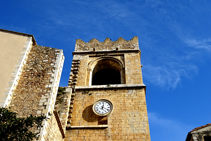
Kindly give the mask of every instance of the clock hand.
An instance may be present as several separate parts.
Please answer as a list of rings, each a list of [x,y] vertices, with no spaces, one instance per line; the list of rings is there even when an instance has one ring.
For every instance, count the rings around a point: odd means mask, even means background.
[[[108,112],[106,111],[103,109],[104,112]]]
[[[103,101],[102,110],[104,107],[104,103]]]
[[[107,108],[102,108],[108,110],[110,109]]]

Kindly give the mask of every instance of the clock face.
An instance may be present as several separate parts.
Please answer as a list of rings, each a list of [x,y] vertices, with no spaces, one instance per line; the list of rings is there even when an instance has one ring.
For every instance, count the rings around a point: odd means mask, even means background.
[[[103,99],[98,101],[93,105],[93,109],[94,113],[100,116],[105,116],[109,114],[110,114],[111,110],[112,112],[113,107],[112,103],[110,101]]]

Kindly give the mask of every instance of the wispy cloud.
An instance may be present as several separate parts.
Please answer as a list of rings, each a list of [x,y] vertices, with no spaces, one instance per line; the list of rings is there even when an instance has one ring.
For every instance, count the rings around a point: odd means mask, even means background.
[[[185,42],[188,46],[193,47],[197,49],[203,49],[207,51],[211,51],[211,39],[198,40],[194,39],[186,39]]]
[[[150,127],[150,131],[152,135],[153,133],[153,137],[158,137],[157,139],[151,139],[154,140],[158,141],[167,140],[176,141],[185,140],[187,134],[191,129],[191,127],[174,119],[171,119],[160,116],[159,115],[155,113],[149,112],[148,115]],[[155,133],[153,129],[160,129],[155,131]],[[160,137],[161,135],[162,137],[161,139]]]
[[[190,73],[196,73],[197,71],[197,67],[193,65],[184,66],[180,66],[178,65],[174,66],[172,62],[172,64],[170,63],[169,65],[165,64],[164,66],[154,66],[149,64],[144,66],[144,76],[146,80],[143,80],[159,86],[165,87],[168,89],[173,88],[173,89],[177,87],[180,82],[183,76],[184,77],[189,78],[191,77]]]
[[[133,14],[133,11],[132,13],[131,9],[128,8],[126,4],[125,6],[125,4],[112,1],[106,1],[102,2],[102,1],[98,3],[97,2],[96,9],[97,7],[101,9],[104,14],[110,18],[119,20],[123,18],[125,18]]]
[[[197,64],[192,63],[196,50],[187,51],[184,45],[184,41],[190,32],[193,27],[188,28],[183,22],[188,22],[195,23],[196,19],[189,18],[195,15],[194,10],[187,1],[186,5],[175,1],[148,0],[142,1],[121,1],[121,2],[109,0],[105,1],[101,0],[92,2],[79,0],[77,1],[70,1],[60,2],[57,4],[50,3],[50,8],[46,9],[41,9],[42,13],[46,17],[45,22],[38,22],[36,25],[39,32],[36,36],[37,39],[42,32],[57,40],[66,40],[73,41],[77,38],[81,38],[85,41],[88,41],[93,38],[96,38],[101,41],[108,37],[114,40],[121,36],[126,39],[126,38],[130,39],[134,36],[139,36],[140,42],[140,49],[144,50],[143,54],[148,54],[142,57],[144,65],[143,72],[144,82],[150,84],[154,84],[168,89],[172,88],[176,88],[183,78],[189,78],[197,73]],[[209,44],[211,40],[203,40],[201,41],[189,39],[185,41],[185,46],[191,46],[197,48],[205,49],[211,51]],[[57,34],[58,31],[63,34]]]
[[[184,78],[189,79],[196,74],[198,69],[198,65],[194,59],[200,56],[205,50],[211,52],[211,40],[210,38],[203,40],[196,40],[188,37],[193,37],[198,35],[198,32],[203,33],[200,23],[202,23],[195,20],[195,17],[201,18],[198,16],[203,13],[203,9],[199,8],[196,13],[195,5],[197,8],[197,5],[192,4],[191,1],[186,1],[188,2],[182,4],[179,2],[174,1],[156,2],[152,0],[146,0],[146,7],[153,11],[153,14],[148,17],[148,24],[150,20],[154,21],[156,18],[156,24],[151,23],[147,26],[147,30],[149,31],[154,29],[154,32],[146,33],[142,36],[148,36],[143,39],[148,39],[147,44],[142,41],[140,43],[147,47],[148,55],[144,58],[143,65],[143,73],[144,81],[147,85],[151,84],[163,87],[168,89],[173,88],[173,89],[182,84]],[[150,6],[151,2],[155,5]],[[194,48],[187,48],[187,46],[192,47]],[[199,59],[202,60],[203,58]]]

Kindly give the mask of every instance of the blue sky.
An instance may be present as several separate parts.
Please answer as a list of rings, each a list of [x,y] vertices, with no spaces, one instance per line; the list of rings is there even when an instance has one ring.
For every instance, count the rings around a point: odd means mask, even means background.
[[[64,50],[65,62],[60,85],[66,87],[68,79],[71,65],[72,53],[74,49],[76,39],[81,39],[87,42],[91,39],[96,38],[100,41],[104,41],[108,37],[113,41],[117,40],[120,36],[129,41],[134,36],[139,36],[139,45],[142,53],[141,60],[143,67],[143,76],[144,82],[147,86],[146,94],[150,128],[151,137],[152,141],[180,141],[185,140],[187,133],[194,128],[211,122],[210,104],[211,96],[211,13],[211,1],[207,0],[111,0],[100,0],[96,1],[92,0],[79,0],[75,1],[71,0],[38,0],[34,1],[28,0],[12,0],[10,1],[0,0],[0,28],[10,30],[26,33],[34,35],[36,40],[39,45],[47,46]]]

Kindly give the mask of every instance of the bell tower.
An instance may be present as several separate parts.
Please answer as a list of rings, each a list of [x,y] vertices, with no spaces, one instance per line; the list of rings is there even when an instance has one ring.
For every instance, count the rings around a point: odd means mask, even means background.
[[[139,50],[138,37],[135,37],[128,41],[127,41],[120,37],[117,41],[112,41],[107,37],[104,42],[100,42],[96,39],[93,39],[86,43],[80,39],[76,40],[75,50],[73,53],[73,58],[71,70],[68,87],[72,88],[71,101],[69,107],[69,113],[66,130],[65,141],[88,141],[104,141],[117,140],[121,141],[125,140],[138,141],[150,141],[150,137],[148,119],[145,95],[146,91],[146,87],[143,83],[140,56],[141,58],[141,51]]]

